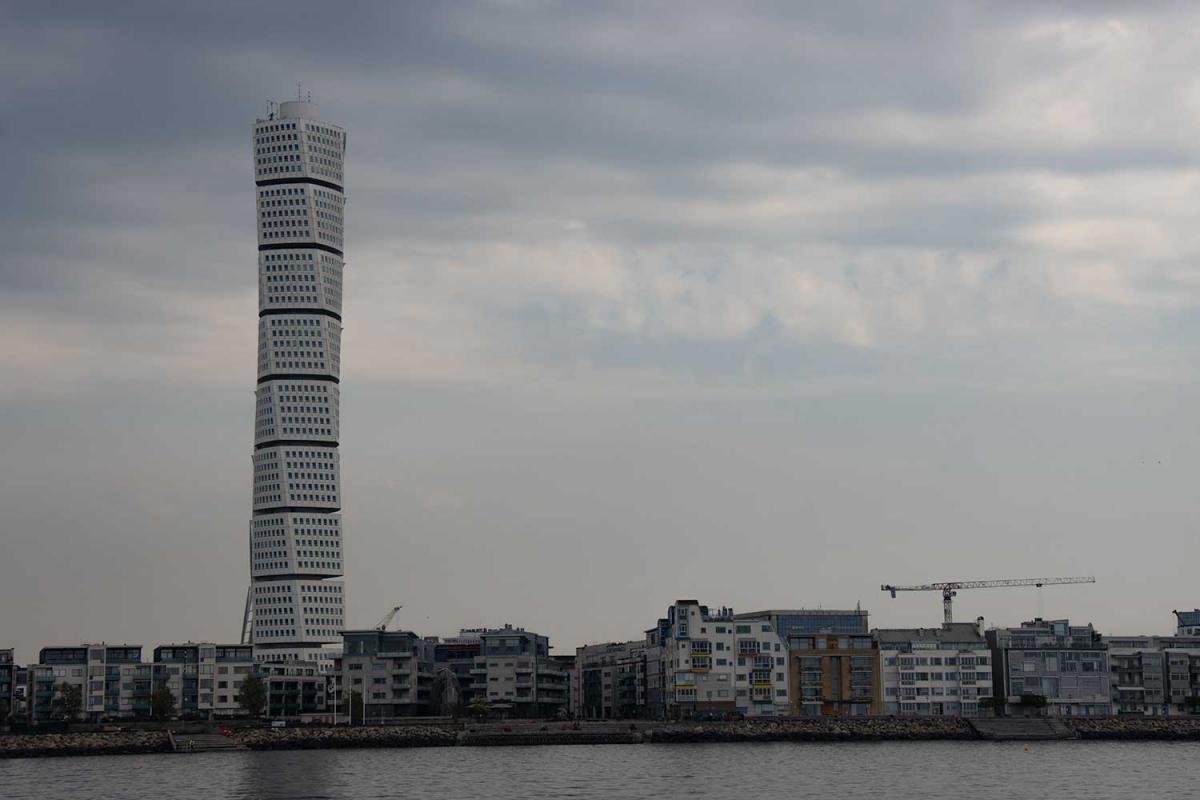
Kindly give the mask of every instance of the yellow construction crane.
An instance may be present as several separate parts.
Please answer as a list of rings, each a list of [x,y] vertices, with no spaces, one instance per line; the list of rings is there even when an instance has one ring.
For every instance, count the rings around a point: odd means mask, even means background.
[[[1032,586],[1039,588],[1048,585],[1079,584],[1095,583],[1095,577],[1065,577],[1031,578],[971,581],[954,581],[906,586],[882,585],[881,590],[890,592],[893,599],[899,591],[941,591],[943,597],[944,623],[953,622],[952,607],[952,598],[962,589],[1023,587]]]

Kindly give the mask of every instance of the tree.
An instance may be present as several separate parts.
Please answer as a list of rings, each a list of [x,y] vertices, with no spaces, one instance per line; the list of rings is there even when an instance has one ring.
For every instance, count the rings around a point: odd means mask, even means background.
[[[267,702],[265,683],[258,675],[249,675],[244,679],[235,699],[240,707],[251,716],[256,718],[261,717]]]
[[[444,667],[436,673],[430,692],[431,699],[429,713],[435,716],[451,716],[458,718],[460,711],[460,692],[458,679],[450,669]]]
[[[473,699],[469,706],[469,710],[472,715],[478,719],[482,719],[487,715],[489,708],[487,701],[484,697],[478,696]]]
[[[150,696],[151,714],[153,719],[162,721],[174,716],[176,710],[174,694],[165,683],[159,683]]]
[[[54,702],[57,716],[68,722],[77,720],[83,705],[82,690],[80,686],[64,682],[57,685],[58,694]]]
[[[1021,695],[1019,703],[1023,708],[1030,709],[1036,709],[1040,714],[1047,704],[1047,700],[1045,696],[1038,694],[1033,694],[1027,693]]]

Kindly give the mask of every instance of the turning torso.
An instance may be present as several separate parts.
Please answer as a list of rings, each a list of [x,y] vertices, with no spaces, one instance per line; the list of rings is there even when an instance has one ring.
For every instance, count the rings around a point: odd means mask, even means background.
[[[332,654],[321,646],[340,641],[344,604],[343,573],[339,449],[339,378],[343,259],[343,164],[346,139],[343,129],[321,120],[314,102],[281,102],[276,113],[256,122],[253,133],[258,225],[259,333],[253,468],[253,512],[249,533],[251,578],[243,640],[251,639],[259,661],[324,660]]]

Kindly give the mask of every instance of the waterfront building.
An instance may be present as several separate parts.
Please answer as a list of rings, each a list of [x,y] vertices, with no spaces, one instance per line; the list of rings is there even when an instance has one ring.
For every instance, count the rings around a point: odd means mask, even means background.
[[[435,683],[441,688],[440,707],[439,711],[443,714],[462,713],[474,700],[472,671],[482,648],[482,641],[478,635],[464,631],[464,635],[443,638],[431,637],[434,647],[434,665]]]
[[[667,671],[665,667],[665,655],[663,631],[657,626],[645,631],[645,717],[649,719],[664,719],[666,714],[667,682]]]
[[[810,717],[831,716],[861,717],[881,714],[882,696],[878,642],[868,634],[837,634],[827,633],[788,636],[788,672],[793,700],[791,710],[793,715]]]
[[[343,249],[343,160],[347,136],[341,127],[321,120],[315,103],[300,100],[281,103],[277,111],[255,123],[253,131],[258,241],[258,357],[253,462],[253,515],[249,526],[251,587],[248,592],[242,642],[253,642],[259,661],[311,660],[327,666],[336,653],[326,646],[339,642],[344,619],[343,561],[339,440]]]
[[[1190,716],[1200,713],[1200,636],[1109,636],[1107,640],[1113,708],[1118,715],[1160,716]]]
[[[889,715],[976,716],[980,714],[980,698],[986,698],[985,705],[992,701],[991,651],[983,634],[981,618],[977,623],[945,623],[940,628],[900,629],[879,629],[872,632],[879,646],[880,672],[883,695],[882,712]]]
[[[550,660],[557,664],[566,674],[566,680],[568,699],[566,709],[567,715],[573,718],[577,716],[576,710],[580,699],[580,690],[577,669],[577,655],[573,654],[551,655]],[[560,712],[556,711],[556,716],[561,716]]]
[[[0,725],[6,724],[8,718],[14,714],[16,706],[16,666],[14,662],[14,649],[0,649]]]
[[[1021,623],[1019,628],[1000,628],[987,631],[987,640],[992,653],[994,703],[1002,706],[1005,714],[1012,716],[1102,716],[1112,713],[1111,688],[1107,644],[1090,623],[1085,626],[1071,626],[1068,620],[1045,620],[1041,618]]]
[[[175,715],[184,718],[212,718],[240,716],[244,713],[236,699],[244,679],[255,672],[253,648],[249,645],[232,644],[190,643],[157,646],[153,653],[152,676],[154,687],[166,686],[174,696]]]
[[[463,630],[459,637],[476,636],[480,639],[480,655],[476,657],[471,671],[472,683],[470,692],[472,700],[485,700],[492,713],[519,718],[550,718],[568,714],[570,673],[562,664],[549,656],[549,641],[547,637],[506,624],[503,628]]]
[[[363,718],[367,723],[384,723],[398,718],[427,715],[430,711],[431,693],[435,672],[435,643],[408,631],[385,631],[370,629],[343,631],[343,652],[334,662],[332,695],[335,707],[344,712],[344,704],[357,692],[361,698]]]
[[[625,642],[592,645],[577,647],[575,659],[577,683],[576,699],[571,710],[574,716],[590,719],[612,719],[647,717],[646,688],[647,662],[646,643],[645,638]]]
[[[47,647],[40,650],[38,663],[28,667],[31,690],[29,702],[30,721],[35,724],[63,718],[63,684],[76,687],[80,695],[79,719],[90,721],[148,716],[150,712],[151,680],[151,665],[142,663],[142,646],[126,644],[113,646],[101,643],[62,647]]]
[[[676,600],[660,623],[656,639],[662,642],[662,668],[665,686],[664,715],[673,719],[712,715],[756,717],[784,716],[790,711],[786,648],[768,616],[735,615],[730,607],[712,610],[695,600]],[[653,674],[648,666],[647,676]]]
[[[10,717],[15,722],[19,720],[25,722],[29,719],[30,673],[26,666],[14,665],[13,674],[14,685]]]
[[[327,671],[331,664],[324,662],[291,660],[286,662],[263,662],[256,665],[258,675],[263,682],[267,697],[266,716],[272,719],[286,719],[301,722],[329,722],[333,720],[333,709],[328,701],[329,685]]]
[[[1189,611],[1172,611],[1176,618],[1177,626],[1176,635],[1182,637],[1200,637],[1200,609]]]

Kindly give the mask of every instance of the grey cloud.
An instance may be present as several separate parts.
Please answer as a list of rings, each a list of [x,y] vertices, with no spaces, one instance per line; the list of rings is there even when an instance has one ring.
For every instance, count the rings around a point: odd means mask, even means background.
[[[0,134],[7,190],[0,194],[0,437],[6,444],[0,492],[0,535],[28,558],[0,558],[0,609],[37,599],[40,617],[2,622],[27,655],[43,633],[86,606],[78,635],[116,624],[115,636],[229,635],[241,607],[254,351],[254,240],[249,138],[251,119],[302,82],[349,133],[344,422],[352,619],[377,619],[398,579],[418,598],[450,580],[476,587],[431,614],[430,633],[469,623],[499,596],[513,621],[542,626],[568,645],[582,624],[598,638],[633,635],[675,594],[722,586],[712,603],[867,602],[880,579],[1051,567],[1119,572],[1125,565],[1102,546],[1144,523],[1158,551],[1196,555],[1189,526],[1197,330],[1196,68],[1189,3],[869,3],[88,3],[37,2],[0,9]],[[1155,629],[1166,608],[1187,604],[1187,580],[1169,573],[1141,609],[1095,594],[1071,611]],[[214,598],[203,613],[177,597],[152,614],[121,595],[174,597],[156,582]],[[1130,466],[1157,448],[1177,469],[1151,477]],[[630,568],[627,594],[612,600],[607,575]],[[72,589],[31,579],[62,564]],[[1014,618],[1023,606],[999,599],[984,610]],[[511,577],[536,562],[541,591]],[[887,609],[891,620],[929,621],[930,614]],[[594,573],[577,563],[599,541]],[[638,547],[646,558],[633,568],[621,547]],[[850,561],[864,574],[830,579]],[[172,567],[181,553],[202,571]],[[962,562],[965,541],[982,562]]]

